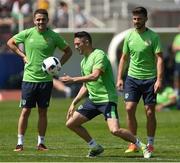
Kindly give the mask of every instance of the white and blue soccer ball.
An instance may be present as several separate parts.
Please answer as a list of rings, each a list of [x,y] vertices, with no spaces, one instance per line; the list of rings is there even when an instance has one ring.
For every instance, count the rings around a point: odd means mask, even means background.
[[[48,74],[52,76],[57,76],[59,73],[61,69],[61,64],[58,58],[57,58],[53,56],[51,57],[47,57],[49,58],[44,59],[42,66],[42,70]]]

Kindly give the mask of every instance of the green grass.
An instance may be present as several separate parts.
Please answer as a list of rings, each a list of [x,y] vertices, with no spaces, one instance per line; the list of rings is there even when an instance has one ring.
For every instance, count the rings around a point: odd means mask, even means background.
[[[37,109],[33,109],[29,119],[29,123],[25,138],[24,151],[17,153],[12,151],[17,142],[17,123],[21,109],[18,108],[18,102],[1,102],[0,105],[0,161],[3,162],[52,162],[142,162],[146,161],[153,162],[180,162],[180,119],[179,121],[180,111],[169,111],[157,113],[157,123],[158,121],[155,143],[155,152],[153,157],[148,160],[143,159],[141,153],[131,154],[124,154],[124,150],[126,149],[128,143],[116,137],[112,136],[109,132],[105,122],[103,116],[99,116],[94,119],[85,125],[91,134],[97,141],[105,147],[105,152],[99,157],[91,159],[85,157],[88,150],[86,143],[76,135],[65,127],[65,122],[66,112],[71,101],[72,100],[56,99],[52,99],[50,108],[48,113],[49,121],[46,137],[46,144],[49,148],[49,151],[43,152],[36,151],[37,137]],[[138,136],[146,143],[146,133],[145,124],[146,120],[142,103],[138,105],[137,115],[138,121]],[[125,117],[126,115],[123,102],[120,100],[118,109],[119,109],[121,127],[126,127]]]

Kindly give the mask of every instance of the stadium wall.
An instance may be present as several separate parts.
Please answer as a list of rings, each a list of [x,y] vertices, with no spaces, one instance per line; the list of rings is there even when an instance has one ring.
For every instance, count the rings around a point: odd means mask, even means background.
[[[22,59],[18,56],[14,54],[8,53],[3,53],[1,54],[0,55],[0,89],[2,89],[6,88],[8,81],[10,77],[11,76],[16,74],[20,74],[23,70],[23,66],[24,66]]]

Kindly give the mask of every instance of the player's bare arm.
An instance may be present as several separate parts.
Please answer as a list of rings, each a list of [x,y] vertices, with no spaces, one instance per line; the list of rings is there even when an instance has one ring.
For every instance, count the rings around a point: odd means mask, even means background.
[[[14,52],[21,57],[22,57],[22,58],[25,64],[26,63],[28,62],[27,59],[26,55],[19,49],[16,43],[14,38],[10,38],[7,43],[7,46]]]
[[[125,64],[127,59],[127,55],[123,54],[122,55],[119,63],[118,72],[117,81],[116,86],[118,90],[123,90],[123,87],[124,83],[123,82],[123,77],[122,79],[123,75],[124,66]]]
[[[162,53],[159,53],[155,56],[157,56],[157,80],[154,86],[154,90],[156,94],[162,87],[163,78],[164,66],[163,61],[163,57]]]
[[[75,110],[75,106],[82,98],[86,96],[88,91],[87,90],[87,89],[84,84],[83,85],[79,91],[77,95],[72,102],[69,108],[67,115],[67,119],[69,119],[73,114]]]
[[[96,81],[103,72],[103,71],[99,69],[95,69],[91,74],[84,76],[77,77],[73,77],[66,75],[60,78],[60,80],[66,83],[74,83],[83,82]]]
[[[172,46],[173,52],[177,53],[175,52],[180,51],[180,46],[178,45],[174,45]]]
[[[66,63],[68,59],[72,56],[72,51],[70,47],[68,45],[63,51],[64,53],[60,61],[62,66],[63,65],[65,64],[63,63]]]

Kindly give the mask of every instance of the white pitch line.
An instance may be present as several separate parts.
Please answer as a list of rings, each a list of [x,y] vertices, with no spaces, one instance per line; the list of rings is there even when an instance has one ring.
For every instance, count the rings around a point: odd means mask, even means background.
[[[48,157],[69,157],[67,158],[71,157],[74,158],[72,157],[83,158],[86,156],[75,156],[69,155],[59,154],[55,155],[57,154],[28,154],[22,153],[17,155],[22,156],[32,156],[43,157],[47,156]],[[0,156],[12,156],[12,154],[0,154]]]
[[[47,156],[45,157],[60,157],[75,158],[88,158],[85,156],[76,156],[61,154],[34,154],[22,153],[17,155],[22,156],[32,156],[43,157]],[[153,157],[149,159],[144,159],[143,157],[141,158],[137,157],[139,158],[134,157],[133,159],[138,160],[140,159],[150,161],[155,161],[153,162],[159,161],[157,162],[162,161],[177,162],[177,161],[180,162],[180,159],[168,158]],[[12,156],[12,154],[0,154],[0,158],[2,156]],[[127,159],[129,158],[119,157],[118,159],[122,161],[122,160]],[[105,158],[102,156],[98,156],[100,157],[96,157],[99,158]],[[104,157],[108,157],[107,155]],[[109,157],[111,157],[110,155]]]

